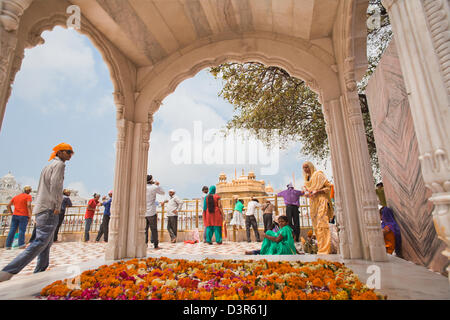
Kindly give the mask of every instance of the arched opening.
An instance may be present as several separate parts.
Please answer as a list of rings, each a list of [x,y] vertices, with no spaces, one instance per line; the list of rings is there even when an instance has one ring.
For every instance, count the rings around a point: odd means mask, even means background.
[[[235,137],[229,130],[227,138],[222,136],[222,132],[234,114],[232,105],[216,95],[224,88],[220,79],[214,79],[208,67],[180,83],[175,90],[164,99],[158,111],[153,114],[153,120],[148,163],[148,171],[161,185],[166,192],[165,196],[156,195],[160,203],[167,198],[167,191],[173,188],[180,199],[188,200],[179,215],[179,228],[182,232],[178,236],[178,241],[190,240],[194,228],[203,231],[202,211],[203,203],[196,203],[195,199],[201,199],[201,187],[215,185],[218,193],[223,199],[223,205],[226,212],[227,240],[236,241],[246,241],[243,229],[231,235],[233,229],[229,223],[232,218],[234,205],[232,197],[241,195],[246,205],[252,196],[258,196],[259,201],[263,201],[265,195],[269,195],[272,203],[279,203],[278,214],[286,214],[285,207],[282,198],[276,201],[273,195],[285,189],[288,183],[293,183],[298,190],[303,187],[301,163],[311,157],[300,154],[301,143],[291,140],[280,150],[280,142],[275,140],[268,150],[262,141],[258,140],[246,130],[239,131],[247,138]],[[302,237],[306,238],[306,234],[312,225],[310,219],[306,198],[302,198],[303,209],[301,213],[300,225],[303,229]],[[161,204],[158,208],[158,226],[160,237],[168,240],[167,228],[167,216],[162,214],[163,209]],[[328,179],[332,179],[332,167],[321,164],[317,167],[326,172]],[[264,228],[261,210],[257,211],[257,222],[262,235]],[[272,192],[264,192],[267,185],[273,186]],[[323,131],[325,126],[322,115]]]
[[[29,185],[33,188],[32,196],[35,197],[41,170],[45,166],[54,146],[62,142],[71,143],[76,153],[66,166],[64,188],[70,190],[73,207],[67,208],[65,217],[59,230],[58,240],[80,241],[84,228],[84,214],[86,210],[86,204],[94,192],[106,197],[109,190],[113,189],[115,160],[116,120],[115,103],[112,93],[114,89],[110,76],[110,71],[101,54],[88,37],[76,31],[57,27],[50,31],[44,31],[41,36],[45,43],[36,47],[25,50],[21,67],[15,78],[10,98],[5,113],[5,119],[0,137],[0,147],[13,156],[3,157],[0,163],[1,171],[12,171],[22,186]],[[95,216],[91,230],[94,237],[102,221],[103,207]],[[32,232],[34,224],[29,221],[26,242]],[[6,237],[8,233],[6,229],[2,231],[2,238]],[[15,187],[17,194],[22,192],[21,187]]]
[[[384,259],[385,255],[380,247],[379,231],[374,228],[378,222],[375,216],[367,220],[368,215],[360,213],[364,210],[372,210],[367,206],[363,209],[361,197],[371,197],[370,201],[376,211],[375,194],[371,195],[371,186],[365,184],[364,189],[356,186],[372,182],[369,159],[363,155],[367,152],[366,142],[360,140],[361,133],[359,123],[359,102],[357,102],[357,109],[350,109],[345,98],[341,97],[337,68],[333,63],[333,58],[328,59],[327,53],[314,45],[308,46],[303,43],[293,42],[291,38],[280,37],[275,39],[262,35],[253,35],[245,38],[220,40],[200,46],[196,46],[179,57],[169,59],[141,77],[141,90],[136,102],[135,120],[144,122],[149,113],[153,119],[153,114],[160,106],[162,100],[183,80],[193,76],[202,69],[230,61],[244,62],[255,61],[268,65],[275,65],[283,68],[293,76],[304,79],[313,90],[317,92],[324,107],[324,113],[331,145],[333,171],[338,191],[336,192],[337,214],[341,221],[345,221],[340,232],[344,239],[343,244],[345,250],[341,250],[346,257],[369,257],[379,251],[379,257],[372,259]],[[375,225],[372,230],[375,241],[368,241],[365,229],[367,223]],[[357,155],[354,164],[365,169],[355,171],[351,169],[351,158]],[[360,240],[353,240],[351,246],[345,239],[348,232],[352,233],[352,237]],[[352,122],[347,124],[348,110],[354,113]],[[348,149],[351,145],[354,151],[350,154]],[[361,177],[362,172],[370,175]],[[373,245],[378,249],[369,249]],[[356,108],[351,101],[351,108]]]

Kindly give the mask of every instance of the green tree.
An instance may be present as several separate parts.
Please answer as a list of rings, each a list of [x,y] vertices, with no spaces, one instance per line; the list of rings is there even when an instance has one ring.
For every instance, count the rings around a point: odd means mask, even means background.
[[[315,159],[315,161],[324,162],[329,158],[329,150],[324,118],[322,112],[322,107],[318,100],[317,94],[310,90],[304,81],[291,76],[284,69],[274,66],[265,66],[256,62],[246,63],[226,63],[210,69],[210,71],[215,77],[223,79],[224,85],[219,95],[232,104],[235,112],[234,117],[226,124],[225,133],[237,129],[245,129],[251,132],[255,137],[269,145],[273,141],[277,140],[282,148],[286,148],[293,142],[301,142],[302,147],[300,152]],[[379,173],[375,142],[373,134],[365,92],[367,80],[373,72],[392,34],[386,12],[382,6],[380,0],[372,0],[369,5],[368,17],[380,13],[380,23],[375,23],[373,28],[368,30],[368,38],[369,68],[364,78],[358,85],[361,106],[370,156],[375,175]]]

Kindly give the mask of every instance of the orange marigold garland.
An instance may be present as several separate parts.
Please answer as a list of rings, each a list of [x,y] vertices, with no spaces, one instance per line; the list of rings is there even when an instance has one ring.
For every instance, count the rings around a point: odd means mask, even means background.
[[[51,300],[90,300],[94,299],[111,300],[229,300],[377,300],[387,298],[364,285],[353,272],[341,263],[321,260],[305,263],[298,261],[272,262],[264,260],[253,261],[219,260],[207,259],[200,261],[163,258],[134,259],[126,261],[120,261],[108,266],[104,265],[96,269],[83,272],[79,278],[79,282],[76,286],[73,278],[55,282],[42,289],[41,296]]]

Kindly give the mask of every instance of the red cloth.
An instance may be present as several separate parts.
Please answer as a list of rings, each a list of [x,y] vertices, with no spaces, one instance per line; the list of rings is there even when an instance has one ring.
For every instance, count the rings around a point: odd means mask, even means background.
[[[223,218],[219,208],[218,206],[218,202],[220,198],[220,196],[215,194],[213,196],[214,198],[215,210],[213,213],[209,212],[208,208],[206,209],[204,219],[204,225],[205,227],[212,226],[218,226],[222,227],[223,222]],[[206,199],[206,204],[208,200],[209,199]],[[206,196],[209,197],[209,196],[210,195]]]
[[[24,193],[22,193],[13,197],[11,201],[13,206],[14,206],[14,210],[13,215],[22,216],[29,216],[28,211],[27,202],[31,202],[32,200],[32,196],[28,194]]]
[[[95,199],[94,197],[93,199],[89,200],[85,215],[85,219],[88,218],[93,218],[95,213],[96,207],[97,209],[97,204],[100,202]]]

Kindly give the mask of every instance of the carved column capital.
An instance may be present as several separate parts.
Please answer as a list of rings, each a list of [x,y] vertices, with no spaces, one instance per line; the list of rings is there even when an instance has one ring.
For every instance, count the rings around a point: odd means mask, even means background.
[[[357,85],[355,78],[355,57],[347,57],[344,61],[344,79],[347,91],[352,92],[356,91]]]
[[[2,0],[0,3],[0,23],[3,28],[8,32],[17,30],[20,22],[20,18],[24,12],[30,5],[33,0]]]
[[[124,96],[121,92],[117,92],[117,91],[113,93],[114,101],[117,109],[116,110],[116,120],[119,120],[124,118],[124,111],[125,101]]]

